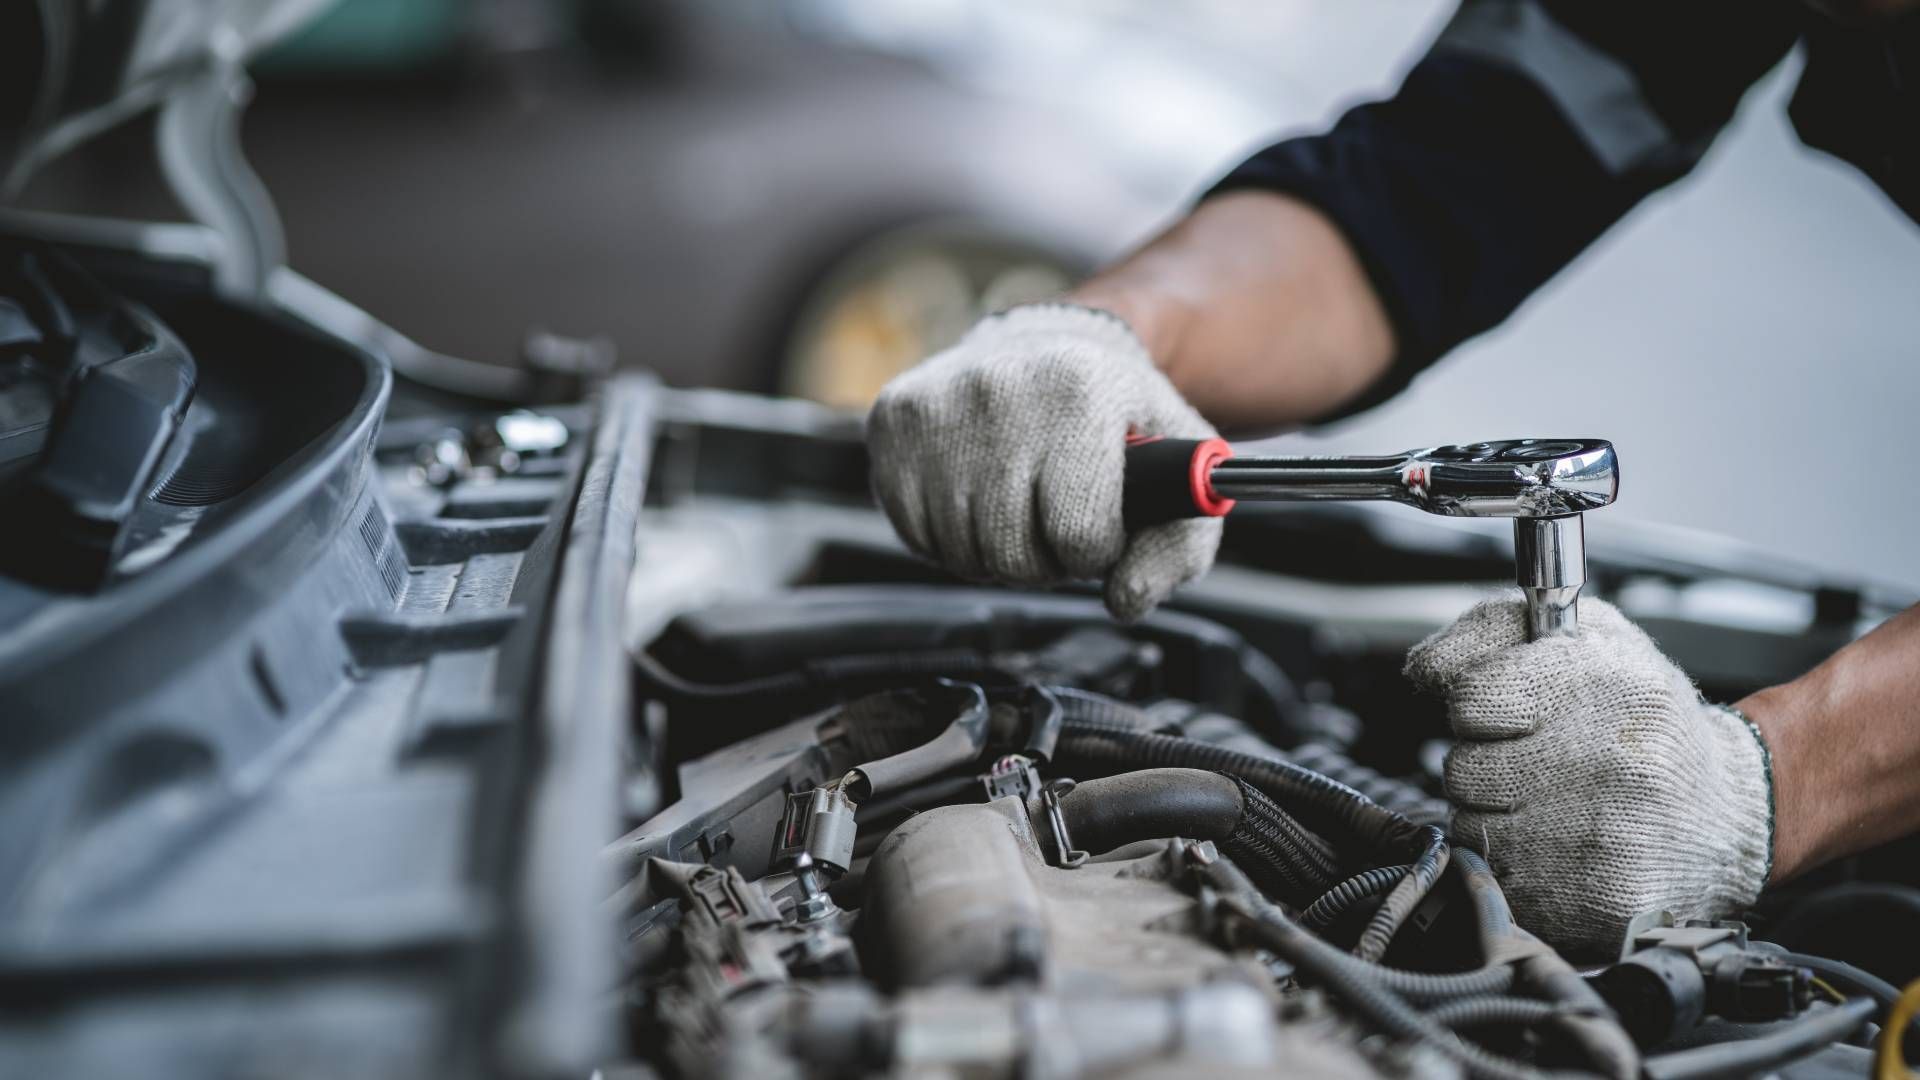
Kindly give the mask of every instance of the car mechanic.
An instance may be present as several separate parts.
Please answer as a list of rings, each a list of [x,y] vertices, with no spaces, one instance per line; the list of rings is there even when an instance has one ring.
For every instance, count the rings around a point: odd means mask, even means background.
[[[1328,133],[1274,144],[1233,170],[1161,236],[1060,299],[989,315],[955,345],[889,383],[868,419],[875,493],[907,545],[964,577],[1028,586],[1099,577],[1113,615],[1136,620],[1212,565],[1222,532],[1218,517],[1126,530],[1122,520],[1124,441],[1130,432],[1207,439],[1219,428],[1268,429],[1341,417],[1385,400],[1455,345],[1494,326],[1643,198],[1690,172],[1750,86],[1799,42],[1807,60],[1789,112],[1804,142],[1859,166],[1910,216],[1920,218],[1920,0],[1579,3],[1575,0],[1467,0],[1392,99],[1351,109]],[[1588,601],[1580,636],[1529,640],[1520,602],[1486,601],[1413,649],[1405,669],[1416,685],[1444,696],[1456,744],[1444,765],[1456,839],[1491,856],[1520,917],[1561,948],[1615,949],[1633,916],[1662,908],[1683,919],[1719,917],[1750,905],[1765,886],[1920,828],[1920,608],[1898,615],[1801,677],[1729,705],[1712,705],[1640,629],[1603,601]]]

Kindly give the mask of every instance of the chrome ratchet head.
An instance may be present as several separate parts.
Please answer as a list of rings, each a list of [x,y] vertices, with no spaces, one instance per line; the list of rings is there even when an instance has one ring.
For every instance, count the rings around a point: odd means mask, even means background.
[[[1610,505],[1618,496],[1618,459],[1610,442],[1592,439],[1522,439],[1437,447],[1409,452],[1398,470],[1407,495],[1402,500],[1429,512],[1445,516],[1547,519],[1572,515]]]
[[[1526,599],[1529,638],[1576,634],[1578,626],[1577,601],[1586,580],[1583,512],[1607,506],[1617,499],[1619,478],[1618,459],[1609,441],[1580,439],[1525,439],[1433,448],[1411,454],[1401,473],[1409,494],[1425,510],[1451,516],[1515,518],[1516,579]]]

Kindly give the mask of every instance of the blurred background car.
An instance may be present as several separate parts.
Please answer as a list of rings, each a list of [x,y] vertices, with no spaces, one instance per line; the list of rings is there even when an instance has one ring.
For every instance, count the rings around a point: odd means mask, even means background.
[[[259,92],[245,119],[248,154],[282,211],[294,264],[433,349],[478,360],[510,360],[531,326],[612,339],[626,356],[683,383],[793,392],[835,404],[863,405],[889,376],[956,337],[982,312],[1051,293],[1144,235],[1194,195],[1198,184],[1276,126],[1306,125],[1329,103],[1276,56],[1276,42],[1313,42],[1392,63],[1376,32],[1412,39],[1444,4],[1424,3],[1353,19],[1315,5],[1020,4],[953,2],[878,5],[826,0],[726,4],[493,0],[345,0],[256,66]],[[29,204],[159,215],[140,131],[43,175],[28,193]]]

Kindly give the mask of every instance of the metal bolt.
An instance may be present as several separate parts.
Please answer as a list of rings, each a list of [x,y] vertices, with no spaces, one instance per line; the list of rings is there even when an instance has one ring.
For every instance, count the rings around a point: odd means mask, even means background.
[[[799,922],[814,922],[826,917],[836,911],[837,907],[821,886],[819,880],[819,871],[810,855],[803,851],[796,856],[794,863],[795,876],[802,893],[794,911]]]

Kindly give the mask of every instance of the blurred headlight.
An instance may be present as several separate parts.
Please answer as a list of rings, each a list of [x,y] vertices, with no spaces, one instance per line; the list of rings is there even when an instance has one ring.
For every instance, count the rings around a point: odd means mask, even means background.
[[[982,314],[1060,293],[1071,281],[1065,261],[1018,242],[958,231],[914,229],[887,234],[860,246],[824,273],[800,310],[782,360],[781,392],[852,410],[867,407],[888,379],[956,341]]]

